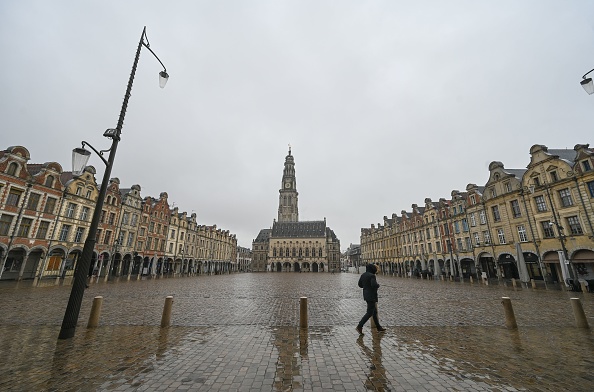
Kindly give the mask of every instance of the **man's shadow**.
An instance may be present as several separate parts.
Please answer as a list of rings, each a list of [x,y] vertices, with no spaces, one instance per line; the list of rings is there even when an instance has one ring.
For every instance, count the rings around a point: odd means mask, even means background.
[[[368,390],[379,391],[386,391],[391,390],[386,376],[386,372],[382,362],[382,355],[381,340],[384,334],[376,331],[372,329],[372,334],[371,349],[366,345],[362,334],[357,338],[357,342],[362,352],[369,360],[368,371],[365,383],[364,384]]]

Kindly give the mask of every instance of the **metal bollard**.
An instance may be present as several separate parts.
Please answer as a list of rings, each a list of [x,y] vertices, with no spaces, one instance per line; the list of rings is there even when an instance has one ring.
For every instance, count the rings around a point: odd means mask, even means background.
[[[588,292],[587,288],[586,283],[585,281],[580,281],[580,283],[581,289],[583,293],[587,293]]]
[[[515,278],[513,278],[511,279],[512,285],[515,289],[516,287],[516,282]]]
[[[161,328],[168,327],[170,326],[173,300],[173,296],[168,296],[165,298],[165,302],[162,317],[161,324]]]
[[[308,327],[308,323],[307,302],[307,297],[300,297],[300,327],[302,328],[306,328]]]
[[[87,327],[88,328],[93,328],[98,327],[102,304],[103,298],[102,296],[96,296],[93,301],[91,311],[88,322]]]
[[[531,283],[532,289],[536,289],[536,283],[534,279],[531,279]]]
[[[502,302],[504,309],[505,316],[506,322],[506,326],[510,329],[516,329],[517,325],[512,305],[511,300],[509,297],[502,297]]]
[[[470,283],[473,284],[473,278],[471,275],[469,278]]]
[[[581,302],[579,298],[570,298],[576,322],[578,328],[589,328],[588,322],[583,309]]]

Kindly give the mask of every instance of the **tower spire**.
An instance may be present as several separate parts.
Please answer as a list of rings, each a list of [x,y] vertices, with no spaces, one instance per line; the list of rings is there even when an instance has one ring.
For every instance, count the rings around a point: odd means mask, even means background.
[[[279,192],[278,222],[298,222],[298,193],[296,189],[296,182],[294,158],[291,154],[291,145],[289,144],[288,154],[285,159],[283,175],[281,185]]]

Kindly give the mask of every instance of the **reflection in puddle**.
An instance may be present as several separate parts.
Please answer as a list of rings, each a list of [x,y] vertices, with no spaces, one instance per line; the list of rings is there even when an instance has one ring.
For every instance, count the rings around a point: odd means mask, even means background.
[[[181,389],[199,390],[238,389],[272,391],[341,389],[382,391],[405,390],[443,390],[496,391],[519,390],[556,391],[562,390],[588,391],[592,380],[594,340],[592,331],[573,328],[523,328],[513,331],[497,327],[394,327],[382,334],[373,331],[358,338],[353,327],[320,327],[305,329],[294,327],[229,326],[223,327],[104,327],[81,331],[72,340],[57,341],[59,326],[19,327],[18,340],[12,327],[0,327],[0,389],[29,390],[152,390],[175,384]]]
[[[505,390],[506,386],[517,388],[537,389],[541,391],[552,391],[565,390],[570,384],[573,391],[589,391],[591,383],[591,373],[594,368],[594,362],[591,358],[594,351],[594,338],[591,332],[573,328],[553,328],[545,330],[538,328],[525,328],[512,331],[504,328],[469,327],[463,328],[406,328],[398,329],[394,349],[402,351],[412,359],[419,360],[427,366],[433,366],[435,370],[441,374],[449,376],[461,385],[469,385],[473,383],[489,390]]]
[[[369,362],[368,368],[369,368],[365,382],[365,387],[369,390],[379,391],[382,392],[389,389],[389,384],[386,377],[386,371],[382,363],[382,354],[381,341],[383,334],[372,330],[372,341],[371,348],[367,347],[364,342],[363,336],[359,336],[357,339],[357,343],[364,355],[368,358]]]

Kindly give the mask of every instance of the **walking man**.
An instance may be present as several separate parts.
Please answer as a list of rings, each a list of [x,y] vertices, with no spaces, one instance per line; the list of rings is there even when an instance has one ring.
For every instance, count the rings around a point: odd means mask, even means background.
[[[377,268],[374,264],[367,264],[366,268],[366,272],[361,275],[357,285],[363,289],[363,295],[364,299],[367,303],[367,311],[360,321],[356,329],[359,334],[363,335],[362,329],[366,322],[372,317],[378,332],[385,332],[385,328],[381,327],[377,315],[378,289],[380,286],[377,282],[376,278]]]

